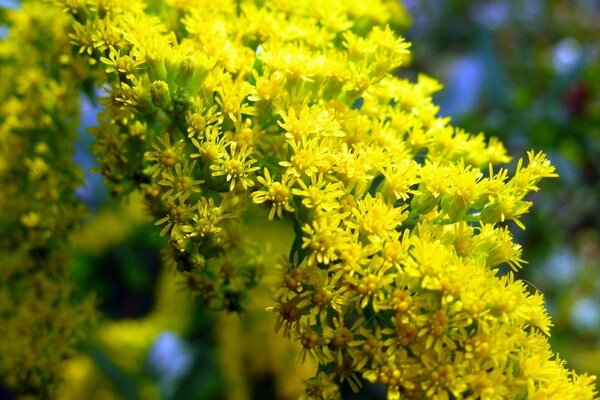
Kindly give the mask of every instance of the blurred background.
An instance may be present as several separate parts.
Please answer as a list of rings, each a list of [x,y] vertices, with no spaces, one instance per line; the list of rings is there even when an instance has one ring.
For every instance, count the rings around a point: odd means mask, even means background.
[[[423,72],[440,80],[446,87],[435,96],[442,115],[452,116],[453,123],[471,132],[500,137],[512,155],[520,156],[530,149],[546,151],[561,177],[543,183],[541,192],[535,195],[533,212],[524,219],[527,231],[513,230],[530,264],[518,275],[544,294],[554,325],[551,345],[575,371],[600,374],[600,158],[600,0],[528,1],[404,0],[414,22],[405,35],[412,44],[413,60],[406,76]],[[150,221],[143,215],[140,197],[119,205],[110,199],[99,175],[88,170],[95,165],[90,148],[92,139],[85,130],[95,123],[96,106],[84,98],[81,105],[83,115],[76,159],[86,170],[86,183],[77,192],[91,210],[88,222],[73,236],[72,275],[82,292],[96,292],[103,317],[100,325],[80,347],[79,355],[68,362],[60,399],[297,399],[302,389],[300,379],[311,375],[315,366],[295,362],[295,348],[273,332],[268,290],[257,288],[244,315],[205,312],[183,289],[183,277],[162,261],[161,250],[165,244]],[[273,248],[284,248],[289,239],[283,234]],[[18,2],[4,0],[0,5],[16,7]],[[375,388],[371,398],[382,396]]]

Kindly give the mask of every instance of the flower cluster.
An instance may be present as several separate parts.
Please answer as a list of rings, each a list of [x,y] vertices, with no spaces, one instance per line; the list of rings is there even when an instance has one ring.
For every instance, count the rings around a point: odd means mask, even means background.
[[[84,216],[83,208],[75,196],[75,190],[81,183],[80,169],[72,161],[82,79],[88,74],[85,62],[71,56],[68,33],[71,25],[68,17],[55,8],[45,5],[25,3],[19,11],[2,10],[0,18],[9,31],[0,41],[0,161],[0,179],[2,190],[0,197],[0,316],[0,387],[19,393],[22,398],[53,398],[60,379],[61,360],[73,352],[73,345],[81,335],[82,328],[95,314],[92,303],[78,299],[68,277],[68,235]]]
[[[430,77],[420,76],[414,82],[393,73],[410,59],[409,45],[395,33],[408,19],[397,1],[373,0],[358,2],[323,0],[318,3],[303,0],[143,2],[139,0],[57,0],[53,1],[73,16],[72,45],[100,74],[90,75],[105,92],[97,128],[93,129],[100,168],[115,196],[124,196],[139,188],[145,192],[148,208],[171,245],[172,256],[192,292],[213,308],[240,310],[247,290],[263,276],[279,273],[254,251],[242,225],[262,211],[266,219],[283,218],[296,235],[276,290],[274,312],[277,329],[303,347],[299,359],[312,358],[319,364],[316,376],[306,382],[305,399],[339,399],[339,384],[345,382],[357,392],[365,380],[386,386],[388,399],[411,398],[593,398],[593,377],[569,372],[548,348],[549,321],[542,296],[512,275],[524,262],[508,228],[510,222],[522,227],[521,217],[532,205],[525,199],[542,178],[556,176],[544,153],[530,152],[511,173],[501,165],[511,161],[501,143],[451,126],[447,118],[439,118],[430,96],[441,86]]]
[[[292,189],[301,190],[302,175],[327,169],[325,150],[315,136],[310,140],[299,130],[293,138],[285,129],[310,129],[312,134],[322,129],[334,141],[346,136],[333,108],[357,102],[370,83],[384,79],[388,70],[408,57],[407,44],[394,36],[390,28],[372,28],[394,20],[397,26],[407,23],[403,9],[394,1],[375,1],[367,7],[333,2],[326,8],[335,12],[326,18],[308,4],[274,4],[261,6],[252,2],[241,4],[199,2],[193,5],[176,2],[159,11],[138,2],[104,1],[96,3],[56,1],[59,6],[72,13],[75,19],[71,40],[80,53],[106,77],[94,77],[107,95],[99,100],[105,106],[98,116],[99,124],[90,131],[96,138],[95,149],[102,173],[113,195],[122,197],[141,187],[147,197],[148,207],[163,235],[169,237],[178,269],[185,274],[189,287],[211,308],[236,310],[242,307],[246,289],[256,284],[263,270],[260,256],[243,232],[241,222],[250,217],[256,204],[264,204],[271,219],[292,212]],[[328,50],[328,55],[313,60],[316,49]],[[354,49],[350,60],[342,41]],[[349,61],[360,77],[344,68]],[[290,163],[289,173],[284,174],[280,164]],[[319,182],[325,187],[325,175],[321,173]],[[370,34],[368,43],[358,35]],[[330,99],[327,104],[317,104],[324,98]],[[331,46],[333,40],[340,42],[340,47]],[[298,151],[287,161],[289,151]],[[356,32],[347,30],[354,25]]]

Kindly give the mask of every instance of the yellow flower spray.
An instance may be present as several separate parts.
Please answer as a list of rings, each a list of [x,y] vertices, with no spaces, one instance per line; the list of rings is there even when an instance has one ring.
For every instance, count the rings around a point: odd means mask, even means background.
[[[312,358],[319,368],[306,383],[305,399],[338,399],[342,383],[359,392],[364,380],[386,386],[387,398],[454,398],[593,399],[594,377],[573,374],[548,348],[549,322],[542,295],[512,275],[524,262],[507,226],[510,222],[524,228],[520,218],[531,206],[526,194],[538,190],[539,180],[557,175],[544,154],[530,151],[511,173],[502,166],[511,160],[500,142],[450,126],[448,118],[439,118],[430,96],[441,86],[429,77],[419,76],[415,82],[397,77],[394,72],[410,59],[409,45],[395,33],[409,21],[402,6],[395,1],[292,0],[228,1],[54,0],[55,4],[73,16],[71,42],[94,71],[87,74],[105,91],[97,127],[92,129],[99,166],[113,194],[120,198],[140,188],[157,225],[170,241],[172,256],[192,292],[210,309],[242,310],[247,292],[263,277],[278,275],[272,310],[280,334],[301,345],[300,359]],[[296,237],[281,269],[266,263],[243,225],[257,214],[287,220]],[[509,273],[499,273],[502,265],[510,266]]]

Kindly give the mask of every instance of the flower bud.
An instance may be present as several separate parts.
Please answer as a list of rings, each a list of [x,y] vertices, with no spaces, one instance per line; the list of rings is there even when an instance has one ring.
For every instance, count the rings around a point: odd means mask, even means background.
[[[156,107],[163,109],[167,109],[171,103],[171,99],[168,85],[166,82],[158,80],[152,83],[150,90],[152,102]]]
[[[441,204],[443,209],[453,221],[457,221],[462,219],[465,215],[468,210],[469,206],[461,197],[447,195],[443,197]]]
[[[412,203],[412,208],[417,211],[421,214],[426,214],[433,210],[433,208],[438,204],[438,198],[434,196],[428,192],[424,192],[424,193],[415,197]]]
[[[182,116],[182,118],[185,119],[183,116],[186,115],[192,104],[191,98],[187,90],[180,88],[174,94],[172,98],[172,113],[176,116]]]

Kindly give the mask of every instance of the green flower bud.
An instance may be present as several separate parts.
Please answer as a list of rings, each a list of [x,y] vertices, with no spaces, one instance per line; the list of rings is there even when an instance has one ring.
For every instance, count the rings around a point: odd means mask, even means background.
[[[437,204],[439,199],[428,192],[424,192],[424,193],[415,197],[411,205],[413,209],[418,211],[421,214],[426,214],[431,211]]]
[[[163,109],[167,109],[171,103],[171,99],[169,91],[169,87],[167,83],[159,80],[152,83],[150,90],[152,102],[156,107]]]
[[[187,112],[192,105],[192,101],[190,96],[187,90],[181,88],[177,90],[172,98],[172,112],[174,116],[183,116],[187,114]]]
[[[457,221],[462,219],[468,211],[469,206],[462,198],[449,195],[443,197],[441,204],[443,209],[453,221]]]

